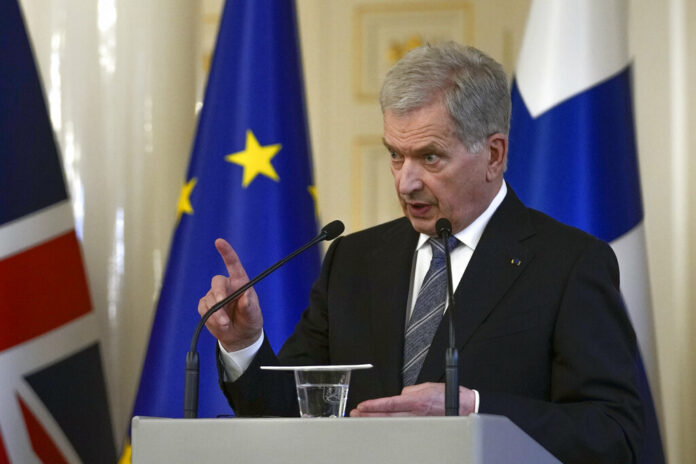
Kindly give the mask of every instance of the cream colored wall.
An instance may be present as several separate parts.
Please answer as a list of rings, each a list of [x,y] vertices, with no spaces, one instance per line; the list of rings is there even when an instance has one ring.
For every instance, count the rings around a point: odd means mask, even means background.
[[[695,2],[679,0],[655,2],[633,0],[631,4],[630,29],[630,44],[635,59],[634,74],[636,121],[645,213],[645,223],[659,363],[663,438],[670,463],[696,462],[696,440],[692,439],[696,431],[696,365],[693,354],[696,348],[696,319],[693,314],[696,304],[695,278],[696,266],[696,189],[692,180],[696,171],[696,158],[693,153],[696,146],[696,115],[693,110],[696,106],[696,34],[691,26],[696,23]]]

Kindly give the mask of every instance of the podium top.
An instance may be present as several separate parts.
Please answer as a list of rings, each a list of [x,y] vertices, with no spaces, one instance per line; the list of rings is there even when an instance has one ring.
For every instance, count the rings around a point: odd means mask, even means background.
[[[185,463],[196,462],[217,463],[242,462],[250,464],[276,462],[309,464],[330,462],[338,464],[368,462],[403,464],[429,462],[446,463],[499,464],[530,462],[542,464],[560,462],[505,417],[488,415],[472,415],[465,417],[344,418],[319,418],[311,419],[287,418],[173,419],[133,417],[132,424],[133,463]]]

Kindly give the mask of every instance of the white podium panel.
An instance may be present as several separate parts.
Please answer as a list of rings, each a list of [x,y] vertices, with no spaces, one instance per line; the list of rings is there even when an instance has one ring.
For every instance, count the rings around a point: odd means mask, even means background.
[[[171,419],[135,417],[132,421],[133,464],[243,463],[247,464],[268,463],[335,464],[352,463],[408,464],[412,463],[457,464],[556,463],[560,462],[505,417],[486,415],[473,415],[466,417],[297,419],[289,418]]]

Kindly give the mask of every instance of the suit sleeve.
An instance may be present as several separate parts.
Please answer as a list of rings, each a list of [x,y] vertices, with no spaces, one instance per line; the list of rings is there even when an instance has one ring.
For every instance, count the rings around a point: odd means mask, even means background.
[[[262,346],[247,369],[235,382],[226,381],[223,366],[218,352],[217,362],[220,385],[230,405],[238,416],[284,416],[297,417],[299,413],[293,373],[261,370],[260,365],[308,365],[329,363],[327,291],[331,268],[335,251],[341,240],[339,237],[330,246],[323,262],[321,272],[311,291],[309,307],[305,310],[293,333],[276,356],[266,336]]]
[[[507,416],[553,454],[566,463],[584,462],[603,463],[636,462],[643,426],[642,410],[636,379],[637,350],[635,336],[627,316],[619,290],[618,265],[612,251],[605,243],[592,240],[572,269],[563,294],[552,338],[550,399],[546,401],[497,392],[480,391],[480,413],[495,414]]]

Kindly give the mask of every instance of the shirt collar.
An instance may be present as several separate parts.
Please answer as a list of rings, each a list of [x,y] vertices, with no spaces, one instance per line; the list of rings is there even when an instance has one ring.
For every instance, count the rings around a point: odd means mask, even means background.
[[[473,250],[475,250],[479,242],[485,228],[492,216],[503,201],[507,193],[507,189],[506,182],[503,181],[501,186],[498,192],[485,211],[468,226],[464,229],[453,235],[461,242]],[[421,247],[425,246],[430,236],[426,234],[421,233],[418,242],[416,250],[420,250]]]

